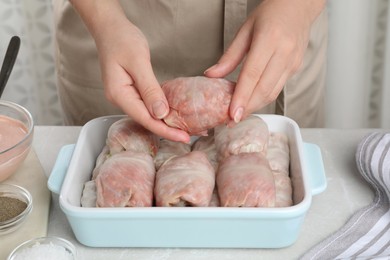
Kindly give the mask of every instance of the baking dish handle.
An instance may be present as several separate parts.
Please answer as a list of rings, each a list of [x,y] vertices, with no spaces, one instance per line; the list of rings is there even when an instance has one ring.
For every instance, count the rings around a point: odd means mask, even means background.
[[[327,187],[327,183],[321,151],[318,145],[311,143],[304,143],[304,159],[307,164],[308,175],[310,180],[311,191],[312,195],[318,194],[324,191]]]
[[[48,189],[57,194],[60,194],[61,189],[63,181],[67,172],[75,146],[75,144],[70,144],[62,147],[60,150],[55,163],[48,180]]]

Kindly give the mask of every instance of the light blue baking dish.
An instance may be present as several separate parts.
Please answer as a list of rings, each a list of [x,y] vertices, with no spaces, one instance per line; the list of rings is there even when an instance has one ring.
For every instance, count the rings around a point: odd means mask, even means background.
[[[49,189],[59,195],[59,205],[66,216],[78,241],[86,246],[97,247],[167,247],[210,248],[282,248],[293,244],[297,239],[306,214],[312,202],[312,196],[325,190],[327,186],[320,148],[316,145],[302,142],[300,131],[296,123],[292,120],[283,116],[269,115],[256,115],[263,118],[269,126],[270,131],[277,131],[287,133],[290,141],[291,169],[290,173],[293,183],[294,197],[294,206],[282,208],[165,208],[158,207],[142,208],[84,208],[79,205],[84,182],[89,180],[97,157],[103,146],[109,126],[123,116],[111,116],[103,117],[92,120],[83,126],[76,144],[65,145],[61,150],[48,182]]]

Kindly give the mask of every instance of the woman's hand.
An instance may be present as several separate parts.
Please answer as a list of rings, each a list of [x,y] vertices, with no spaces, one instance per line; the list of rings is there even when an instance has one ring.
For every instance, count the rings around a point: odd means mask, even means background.
[[[244,117],[251,113],[262,108],[276,99],[286,82],[301,66],[305,50],[308,44],[311,25],[324,7],[325,0],[264,0],[250,15],[240,29],[231,44],[217,64],[206,70],[205,75],[211,77],[224,77],[231,73],[243,60],[243,64],[238,78],[236,87],[229,110],[230,117],[237,123]]]
[[[144,36],[140,30],[126,20],[123,24],[116,26],[114,31],[108,33],[101,39],[97,43],[106,97],[109,101],[118,106],[128,115],[146,128],[157,134],[170,140],[188,142],[190,137],[183,131],[173,128],[168,127],[161,119],[167,115],[169,111],[169,107],[165,96],[154,74],[150,61],[150,54],[148,44]]]
[[[186,132],[173,128],[168,127],[161,119],[165,117],[169,111],[169,107],[165,96],[153,72],[150,57],[149,47],[146,39],[142,32],[127,19],[120,5],[117,1],[84,1],[74,1],[74,5],[78,7],[79,12],[83,18],[94,38],[97,46],[99,57],[106,98],[112,103],[118,106],[128,115],[133,119],[154,133],[160,136],[174,141],[189,142],[190,138]]]

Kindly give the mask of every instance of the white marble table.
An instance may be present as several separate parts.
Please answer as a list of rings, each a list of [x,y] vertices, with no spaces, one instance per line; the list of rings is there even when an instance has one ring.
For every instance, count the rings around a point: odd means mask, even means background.
[[[343,130],[329,129],[301,129],[303,141],[317,144],[321,147],[328,185],[327,189],[322,193],[313,197],[312,204],[307,214],[298,239],[291,247],[279,249],[194,249],[172,248],[92,248],[84,246],[76,240],[64,214],[59,207],[58,195],[53,194],[52,198],[48,230],[48,235],[66,238],[75,244],[77,248],[79,259],[113,259],[117,260],[126,259],[210,259],[257,259],[296,259],[310,248],[341,227],[356,210],[370,203],[373,197],[373,192],[357,171],[355,163],[355,153],[357,145],[366,134],[375,131],[387,131],[374,129]],[[35,126],[34,148],[47,176],[50,174],[60,148],[66,144],[76,143],[81,127],[43,126]]]

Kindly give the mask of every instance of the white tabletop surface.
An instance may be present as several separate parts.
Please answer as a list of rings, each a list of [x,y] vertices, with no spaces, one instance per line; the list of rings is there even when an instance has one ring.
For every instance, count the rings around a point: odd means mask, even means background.
[[[365,129],[351,130],[321,129],[302,129],[301,131],[304,142],[315,143],[321,148],[328,185],[325,191],[313,197],[311,206],[306,216],[297,241],[290,247],[279,249],[194,249],[172,248],[92,248],[84,246],[76,240],[65,216],[59,207],[58,195],[52,193],[52,198],[48,229],[48,236],[58,236],[69,240],[75,244],[78,254],[78,259],[110,259],[114,260],[129,259],[198,259],[258,259],[296,259],[309,249],[340,228],[356,210],[370,203],[374,195],[369,186],[360,175],[355,164],[355,154],[358,143],[367,134],[374,131],[386,131],[384,130]],[[76,143],[81,127],[45,126],[35,126],[34,147],[46,175],[49,177],[59,151],[63,145]]]

